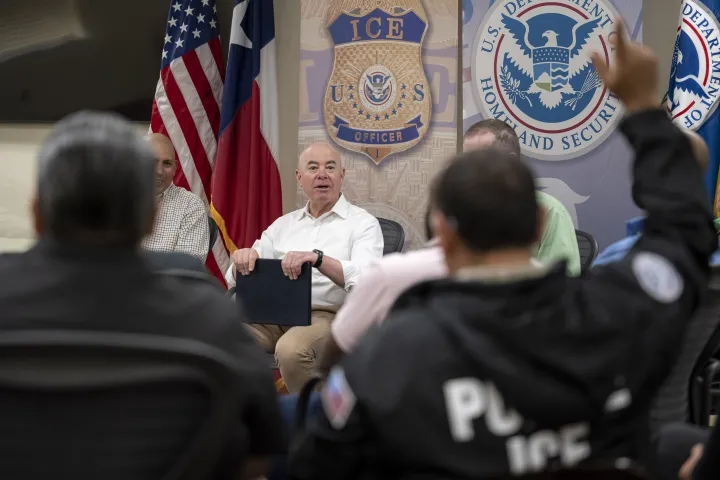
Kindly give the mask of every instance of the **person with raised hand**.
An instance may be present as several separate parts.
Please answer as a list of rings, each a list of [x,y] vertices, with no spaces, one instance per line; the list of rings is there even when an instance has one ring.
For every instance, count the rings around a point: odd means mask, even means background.
[[[592,60],[602,79],[625,105],[628,113],[620,128],[636,152],[633,168],[633,198],[647,213],[645,233],[622,260],[597,268],[580,277],[568,277],[562,265],[540,265],[531,257],[543,225],[531,169],[524,162],[502,150],[482,149],[458,155],[436,179],[431,196],[433,230],[444,255],[450,277],[418,284],[399,297],[386,321],[370,330],[331,372],[321,391],[323,409],[298,436],[289,460],[292,479],[439,478],[482,478],[538,472],[551,466],[570,468],[584,461],[625,457],[643,462],[651,450],[648,417],[651,403],[679,353],[679,342],[708,282],[708,259],[717,246],[700,167],[694,159],[688,139],[659,107],[658,59],[644,46],[626,40],[621,20],[617,18],[617,57],[611,66],[595,55]]]

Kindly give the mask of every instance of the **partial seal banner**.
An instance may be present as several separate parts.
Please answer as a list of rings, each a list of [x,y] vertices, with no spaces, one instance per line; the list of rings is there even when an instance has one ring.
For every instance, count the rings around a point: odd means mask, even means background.
[[[463,0],[463,132],[480,120],[497,119],[513,127],[519,137],[523,155],[535,169],[538,188],[557,199],[566,207],[577,228],[593,233],[601,248],[625,236],[625,220],[640,214],[630,195],[629,163],[632,157],[630,149],[617,129],[623,115],[623,105],[602,82],[590,59],[590,53],[597,52],[612,64],[614,55],[616,21],[621,18],[634,41],[642,38],[642,0],[532,0]]]
[[[397,221],[405,230],[405,248],[411,248],[425,242],[424,224],[430,181],[457,149],[457,80],[458,4],[455,0],[301,0],[300,107],[299,151],[317,141],[331,144],[340,151],[346,171],[343,192],[349,200],[379,217]],[[307,200],[298,188],[298,207]]]

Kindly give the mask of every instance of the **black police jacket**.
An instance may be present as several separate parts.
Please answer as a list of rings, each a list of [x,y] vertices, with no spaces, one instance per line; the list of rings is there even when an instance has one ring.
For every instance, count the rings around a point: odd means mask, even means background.
[[[592,458],[625,456],[641,460],[649,441],[648,412],[651,401],[677,356],[684,330],[707,284],[709,255],[718,247],[700,168],[694,160],[688,140],[660,110],[634,114],[623,122],[622,129],[636,152],[633,189],[634,201],[647,212],[644,235],[622,261],[594,269],[578,279],[565,276],[564,264],[527,274],[521,279],[499,282],[480,278],[439,280],[415,286],[403,295],[384,324],[369,333],[329,376],[323,391],[324,414],[311,419],[292,450],[290,468],[295,479],[418,478],[480,478],[508,473],[523,474],[555,465],[570,466]]]

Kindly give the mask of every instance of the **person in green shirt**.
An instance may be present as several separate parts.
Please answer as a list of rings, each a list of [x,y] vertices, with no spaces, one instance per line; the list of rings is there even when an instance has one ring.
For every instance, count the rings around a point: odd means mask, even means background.
[[[542,262],[549,263],[565,261],[568,275],[576,276],[581,273],[581,267],[579,251],[574,225],[570,214],[560,201],[550,195],[537,191],[537,197],[538,205],[543,209],[544,217],[544,229],[541,241],[537,247],[536,258]],[[467,151],[492,146],[499,147],[507,150],[519,157],[520,153],[520,146],[518,137],[513,128],[506,123],[496,119],[488,119],[477,122],[466,131],[463,141],[463,150]]]

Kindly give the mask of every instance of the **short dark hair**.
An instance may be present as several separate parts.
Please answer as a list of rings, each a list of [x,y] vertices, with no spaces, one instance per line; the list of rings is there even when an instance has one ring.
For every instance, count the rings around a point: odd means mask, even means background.
[[[434,182],[432,195],[433,205],[451,222],[467,247],[475,251],[485,251],[506,248],[528,247],[536,241],[538,225],[538,208],[532,171],[521,159],[502,149],[488,148],[463,153],[456,156]]]
[[[60,241],[81,244],[135,248],[148,232],[155,212],[154,161],[153,153],[130,124],[114,114],[91,112],[81,112],[70,115],[59,122],[44,143],[38,158],[37,189],[38,205],[45,233]]]
[[[485,119],[473,124],[464,134],[464,139],[486,132],[491,132],[496,139],[495,146],[506,149],[519,157],[521,153],[521,149],[519,139],[514,129],[505,122],[495,119]]]

